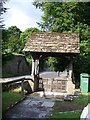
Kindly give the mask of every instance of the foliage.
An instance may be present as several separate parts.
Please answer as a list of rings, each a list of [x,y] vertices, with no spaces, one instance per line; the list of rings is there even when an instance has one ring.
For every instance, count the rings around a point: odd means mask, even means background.
[[[90,46],[89,48],[90,44],[90,26],[83,24],[85,25],[81,24],[80,25],[80,29],[79,27],[80,33],[80,53],[74,60],[74,69],[75,75],[77,79],[78,81],[79,79],[80,72],[81,74],[82,72],[90,74],[90,70],[88,66],[90,65]],[[79,66],[81,67],[78,67]]]
[[[34,28],[30,27],[32,28],[28,28],[23,32],[22,32],[20,36],[21,46],[21,51],[22,51],[24,47],[26,42],[30,36],[31,34],[31,33],[35,32],[39,32],[40,30],[36,28]],[[32,63],[31,59],[31,55],[25,55],[26,59],[29,63],[31,66],[31,61]]]
[[[74,74],[77,81],[79,78],[80,73],[84,72],[88,72],[86,73],[90,74],[90,68],[89,70],[90,62],[90,13],[89,15],[90,7],[90,2],[87,3],[87,2],[82,3],[78,2],[45,2],[40,2],[40,0],[34,2],[35,7],[41,9],[44,13],[42,17],[42,22],[40,23],[38,23],[43,30],[56,32],[71,33],[79,33],[80,37],[80,55],[79,55],[73,59],[74,65]],[[57,60],[53,59],[52,57],[52,61],[50,58],[49,63],[50,64],[54,63],[53,64],[53,67],[56,67],[57,65]],[[65,60],[64,61],[65,63]],[[56,61],[56,64],[55,62]]]
[[[15,26],[12,26],[7,29],[3,29],[2,32],[2,52],[5,53],[14,53],[12,52],[17,53],[23,52],[22,51],[26,42],[28,38],[32,32],[39,32],[39,29],[35,28],[29,28],[27,29],[23,32],[19,31],[21,30]]]
[[[21,33],[20,38],[20,39],[22,46],[21,51],[23,49],[25,44],[32,32],[39,32],[40,30],[36,28],[28,28],[23,32]]]
[[[56,70],[56,67],[55,67],[57,63],[57,60],[53,57],[54,58],[50,57],[49,56],[47,63],[48,67],[49,65],[50,70],[54,70],[52,71]]]
[[[13,26],[9,27],[6,31],[6,29],[2,31],[2,40],[3,38],[2,45],[2,52],[5,53],[10,53],[17,52],[17,54],[20,50],[21,44],[20,40],[20,36],[21,32],[20,29],[15,26]]]
[[[67,57],[57,57],[59,58],[55,57],[57,58],[53,57],[49,57],[47,63],[48,67],[49,65],[50,70],[57,71],[64,71],[66,68],[69,62],[69,58]]]
[[[31,55],[27,55],[25,56],[27,61],[29,64],[30,66],[32,62],[32,58]]]
[[[3,20],[1,17],[2,14],[6,12],[7,8],[4,8],[3,4],[7,3],[5,2],[9,0],[0,0],[0,29],[4,27]]]
[[[89,8],[90,3],[86,3],[72,2],[63,3],[57,2],[44,2],[46,3],[42,2],[40,5],[40,0],[36,2],[34,2],[34,4],[35,6],[40,8],[44,13],[43,17],[42,15],[42,20],[44,20],[40,23],[38,24],[44,29],[54,31],[56,32],[57,31],[59,32],[72,31],[73,33],[74,29],[76,29],[75,26],[79,23],[87,24],[90,25],[90,16],[88,11],[90,10],[90,6]],[[73,32],[72,30],[73,28]]]
[[[7,29],[3,29],[2,32],[2,40],[3,38],[2,43],[2,55],[3,53],[2,57],[2,61],[3,65],[8,61],[12,59],[14,56],[13,54],[24,54],[24,52],[22,51],[24,47],[25,43],[30,35],[31,35],[32,32],[39,32],[40,30],[36,28],[29,28],[27,29],[23,32],[19,31],[21,30],[15,26],[12,26]],[[29,67],[31,68],[31,55],[29,55],[25,54],[25,57],[28,63],[29,63]],[[14,76],[13,74],[9,73],[3,73],[4,78],[5,77],[10,76]]]

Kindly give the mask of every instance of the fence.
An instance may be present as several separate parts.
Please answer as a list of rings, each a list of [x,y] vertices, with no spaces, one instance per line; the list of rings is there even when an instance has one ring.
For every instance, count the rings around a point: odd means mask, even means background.
[[[32,81],[33,83],[31,76],[22,76],[20,77],[6,78],[1,79],[0,82],[0,88],[2,88],[2,90],[0,90],[1,94],[0,95],[0,101],[1,99],[0,104],[0,120],[2,117],[2,113],[6,113],[4,112],[8,109],[6,108],[8,103],[10,103],[10,107],[11,107],[14,101],[16,100],[15,95],[16,95],[18,94],[14,93],[17,92],[19,94],[19,98],[18,97],[18,96],[16,97],[19,99],[22,99],[25,97],[26,90],[27,92],[31,92],[31,89],[29,84],[28,81]],[[11,100],[8,100],[8,97],[11,95],[11,97],[12,97],[14,98],[9,98]],[[15,91],[15,89],[16,89],[19,88],[19,91]],[[11,91],[13,91],[12,94],[11,93]],[[1,100],[4,99],[3,101]],[[14,99],[15,97],[15,100]]]

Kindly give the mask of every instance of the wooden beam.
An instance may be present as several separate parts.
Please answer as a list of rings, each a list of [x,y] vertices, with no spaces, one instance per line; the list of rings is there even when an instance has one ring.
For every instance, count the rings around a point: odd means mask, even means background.
[[[32,55],[33,57],[36,53],[37,56],[46,57],[51,57],[49,56],[54,57],[63,57],[61,56],[66,57],[64,56],[70,57],[74,57],[78,55],[80,53],[62,53],[50,52],[27,52],[27,53]]]

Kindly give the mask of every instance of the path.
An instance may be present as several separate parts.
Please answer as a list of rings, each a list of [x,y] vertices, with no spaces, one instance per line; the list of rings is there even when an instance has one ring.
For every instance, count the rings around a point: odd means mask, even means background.
[[[67,71],[66,70],[62,72],[49,71],[45,71],[40,73],[40,77],[43,78],[53,78],[62,77],[60,78],[67,76]]]
[[[50,98],[52,99],[47,99],[43,97],[44,98],[42,98],[38,96],[34,97],[36,96],[30,96],[28,97],[23,101],[19,103],[14,107],[9,110],[4,117],[5,117],[4,119],[6,118],[6,120],[7,120],[7,118],[10,119],[15,118],[19,118],[17,119],[21,118],[19,119],[24,118],[48,118],[48,117],[51,113],[52,112],[52,108],[55,102],[55,99]]]

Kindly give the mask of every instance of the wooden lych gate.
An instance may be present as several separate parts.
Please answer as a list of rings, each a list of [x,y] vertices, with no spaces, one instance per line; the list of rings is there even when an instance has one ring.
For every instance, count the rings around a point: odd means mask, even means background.
[[[25,45],[24,49],[22,50],[26,53],[30,53],[32,56],[32,77],[34,81],[34,86],[33,91],[37,91],[39,88],[39,82],[41,81],[40,77],[40,73],[39,71],[40,65],[39,63],[41,58],[48,57],[48,56],[59,57],[67,56],[71,58],[70,59],[68,66],[67,75],[65,79],[64,80],[60,77],[56,78],[56,80],[50,80],[49,85],[49,86],[51,89],[51,91],[62,92],[61,89],[63,85],[65,89],[65,92],[70,93],[72,93],[74,89],[73,86],[72,80],[73,68],[73,64],[72,60],[73,56],[74,56],[80,53],[79,39],[79,35],[74,33],[58,33],[52,32],[54,33],[44,32],[39,32],[37,33],[32,33],[29,38]],[[46,91],[45,83],[47,87],[48,85],[48,81],[46,84],[44,79],[44,88]],[[55,85],[56,83],[56,87]]]

